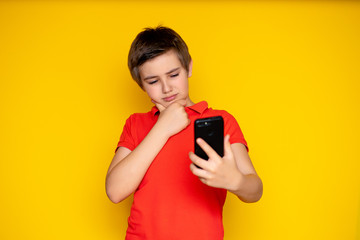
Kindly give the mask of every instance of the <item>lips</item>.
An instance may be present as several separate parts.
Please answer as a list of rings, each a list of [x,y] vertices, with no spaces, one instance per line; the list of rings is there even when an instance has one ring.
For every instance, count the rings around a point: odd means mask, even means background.
[[[176,98],[177,94],[173,94],[175,95],[172,95],[168,97],[163,98],[163,100],[167,102],[171,102],[172,101]]]

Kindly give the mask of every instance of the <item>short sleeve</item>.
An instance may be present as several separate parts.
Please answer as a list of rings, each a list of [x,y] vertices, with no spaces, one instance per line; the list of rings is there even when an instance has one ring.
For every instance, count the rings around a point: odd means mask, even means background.
[[[131,150],[132,152],[135,148],[135,144],[132,132],[132,116],[130,116],[126,121],[125,125],[124,125],[122,133],[120,137],[120,139],[117,145],[117,147],[115,151],[120,147],[125,147]]]
[[[239,125],[236,120],[232,115],[225,111],[224,115],[223,113],[224,123],[224,130],[225,135],[229,134],[230,136],[230,142],[231,144],[236,143],[240,143],[244,144],[247,149],[248,152],[249,150],[248,145],[241,130]]]

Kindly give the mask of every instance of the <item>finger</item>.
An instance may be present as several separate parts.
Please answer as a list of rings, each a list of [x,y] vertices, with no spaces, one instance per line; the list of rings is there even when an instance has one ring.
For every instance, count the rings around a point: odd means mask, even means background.
[[[200,138],[197,138],[196,141],[198,144],[207,155],[209,158],[209,159],[211,158],[215,158],[220,156],[216,153],[216,152],[207,142]]]
[[[198,168],[202,169],[207,170],[208,166],[207,165],[208,161],[203,159],[199,157],[195,154],[192,152],[190,152],[189,155],[190,160],[191,160],[196,168]]]
[[[199,177],[199,180],[206,185],[210,186],[208,182],[209,182],[208,179]]]
[[[161,112],[166,108],[161,104],[152,99],[152,101],[151,99],[152,103],[154,103],[156,107],[157,107],[160,112]]]
[[[199,178],[200,181],[207,185],[209,184],[206,182],[208,182],[207,179],[203,178]]]
[[[191,164],[190,165],[190,169],[193,174],[198,177],[199,177],[199,179],[207,180],[208,176],[209,178],[209,174],[206,170],[196,167],[197,166],[193,163]]]
[[[230,156],[232,155],[232,151],[230,141],[230,135],[226,135],[224,139],[224,156]]]

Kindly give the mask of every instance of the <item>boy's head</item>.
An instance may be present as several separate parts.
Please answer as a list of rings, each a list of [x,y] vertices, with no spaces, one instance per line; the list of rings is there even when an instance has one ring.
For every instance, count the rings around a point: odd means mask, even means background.
[[[189,72],[189,65],[191,61],[191,57],[188,51],[188,47],[181,37],[173,30],[169,28],[161,26],[154,28],[147,28],[143,31],[139,33],[133,42],[130,49],[128,57],[128,66],[133,79],[134,79],[141,88],[143,87],[140,75],[139,67],[147,61],[165,53],[170,50],[174,50],[176,53],[182,66]]]

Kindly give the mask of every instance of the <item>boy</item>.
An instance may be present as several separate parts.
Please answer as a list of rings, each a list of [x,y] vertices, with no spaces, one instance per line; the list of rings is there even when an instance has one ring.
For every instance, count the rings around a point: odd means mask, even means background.
[[[167,239],[215,239],[223,239],[222,209],[228,190],[245,202],[254,202],[260,200],[262,193],[262,183],[255,171],[247,152],[247,144],[235,119],[227,111],[209,109],[206,102],[192,103],[188,91],[188,78],[192,73],[192,61],[186,45],[180,36],[171,29],[165,27],[149,28],[138,34],[131,46],[128,59],[128,64],[132,77],[147,94],[155,105],[149,112],[133,114],[127,120],[120,138],[117,150],[108,170],[106,181],[106,192],[111,201],[118,203],[134,192],[134,198],[129,219],[126,239],[153,239],[158,240]],[[220,115],[224,118],[224,155],[222,159],[203,139],[197,139],[197,142],[210,158],[207,160],[201,159],[192,152],[194,143],[193,124],[196,119]]]

